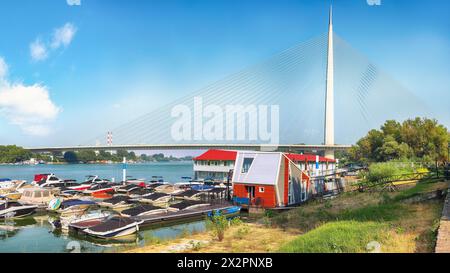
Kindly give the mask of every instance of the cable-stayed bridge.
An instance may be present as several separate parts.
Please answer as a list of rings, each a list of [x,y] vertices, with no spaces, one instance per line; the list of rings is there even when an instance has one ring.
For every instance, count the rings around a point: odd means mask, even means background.
[[[105,132],[81,144],[58,147],[32,147],[28,149],[37,152],[79,150],[85,149],[106,150],[124,149],[135,150],[196,149],[220,148],[229,149],[321,152],[333,157],[334,151],[348,149],[351,145],[336,145],[336,143],[352,143],[371,129],[380,126],[387,118],[400,120],[430,113],[426,106],[410,92],[371,62],[348,43],[333,32],[331,9],[328,32],[285,50],[264,61],[222,79],[175,101],[130,121],[114,129],[106,128]],[[232,112],[232,116],[226,111],[233,107],[240,109],[243,113]],[[317,143],[311,145],[302,143]]]

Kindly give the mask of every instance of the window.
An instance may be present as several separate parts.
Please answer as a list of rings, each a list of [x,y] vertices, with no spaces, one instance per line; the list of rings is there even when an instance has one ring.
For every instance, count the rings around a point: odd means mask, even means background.
[[[243,173],[247,173],[249,169],[250,168],[253,161],[253,158],[244,158],[241,172]]]
[[[264,193],[265,189],[264,187],[259,187],[259,191],[260,193]]]

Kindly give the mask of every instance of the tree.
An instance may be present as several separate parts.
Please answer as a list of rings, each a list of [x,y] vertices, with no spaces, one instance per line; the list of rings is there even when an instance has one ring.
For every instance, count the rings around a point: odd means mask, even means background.
[[[92,161],[96,161],[97,157],[95,151],[91,150],[82,150],[77,153],[77,157],[79,161],[87,162]]]
[[[357,141],[356,145],[350,149],[349,156],[351,160],[364,162],[385,161],[403,158],[417,158],[426,161],[432,161],[437,160],[441,161],[448,160],[448,144],[450,137],[446,128],[433,119],[421,118],[407,119],[402,123],[392,120],[388,120],[381,126],[380,130],[370,130],[367,135]]]
[[[69,163],[78,163],[79,161],[77,155],[74,151],[68,151],[64,153],[64,160]]]
[[[26,150],[21,147],[14,145],[10,145],[6,146],[0,146],[0,162],[3,163],[13,163],[22,162],[26,160],[28,160],[32,157],[32,153],[30,151]]]

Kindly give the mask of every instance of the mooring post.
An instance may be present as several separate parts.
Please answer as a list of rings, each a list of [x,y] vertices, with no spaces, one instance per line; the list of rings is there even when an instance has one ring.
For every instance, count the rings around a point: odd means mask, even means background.
[[[126,161],[126,157],[123,157],[122,171],[123,175],[123,179],[122,180],[124,185],[126,182],[126,172],[127,166]]]

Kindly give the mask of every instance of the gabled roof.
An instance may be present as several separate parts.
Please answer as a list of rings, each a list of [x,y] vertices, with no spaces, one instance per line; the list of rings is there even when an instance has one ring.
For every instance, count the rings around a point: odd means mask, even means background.
[[[206,160],[224,160],[235,161],[236,159],[237,151],[212,149],[207,151],[199,156],[193,159],[197,161]],[[295,162],[302,162],[306,161],[311,162],[315,162],[316,158],[316,155],[310,154],[301,154],[285,153],[286,156],[291,160]],[[319,162],[335,162],[335,160],[320,156],[319,157]]]
[[[306,161],[311,162],[315,162],[316,160],[316,155],[310,154],[298,154],[286,153],[285,155],[291,160],[295,162],[302,162]],[[335,160],[333,159],[328,158],[320,156],[319,157],[319,162],[335,162]]]
[[[237,151],[221,150],[212,149],[207,151],[199,156],[194,158],[194,160],[200,161],[201,160],[220,160],[231,161],[235,161],[236,159]]]

